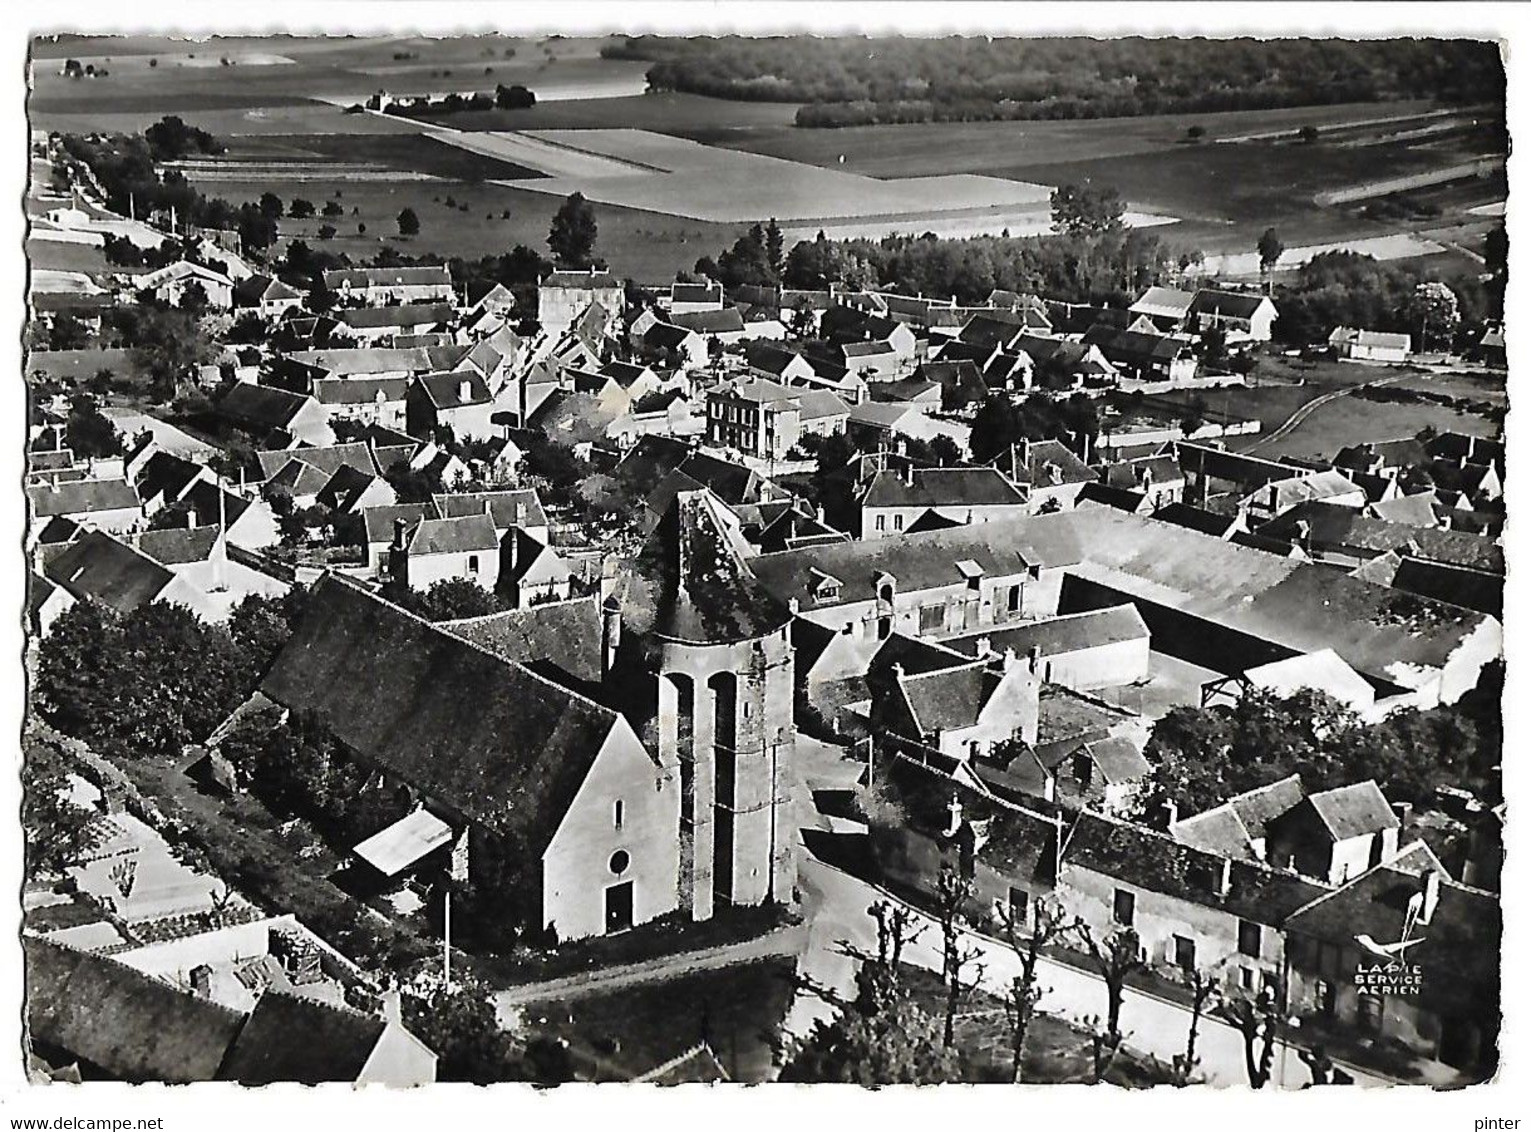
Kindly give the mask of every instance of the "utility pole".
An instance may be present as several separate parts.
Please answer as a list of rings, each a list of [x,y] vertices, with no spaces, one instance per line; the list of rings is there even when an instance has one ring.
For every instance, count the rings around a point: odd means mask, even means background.
[[[213,592],[224,592],[228,589],[227,576],[227,535],[225,494],[222,475],[219,471],[215,476],[215,484],[217,492],[219,513],[218,528],[218,552],[215,561],[215,574]]]
[[[451,890],[449,885],[445,890],[444,901],[443,973],[444,987],[448,992],[451,988],[450,968],[451,908]]]

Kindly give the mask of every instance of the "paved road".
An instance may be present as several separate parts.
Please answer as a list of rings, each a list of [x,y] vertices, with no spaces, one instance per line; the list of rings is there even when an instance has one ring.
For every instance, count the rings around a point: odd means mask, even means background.
[[[613,967],[508,988],[492,994],[501,1026],[507,1025],[515,1008],[526,1004],[565,1000],[587,994],[660,979],[670,979],[694,972],[781,955],[795,955],[803,950],[807,934],[805,927],[798,925],[740,942]]]
[[[852,989],[856,962],[842,951],[846,942],[866,951],[875,950],[875,927],[865,910],[877,900],[890,898],[876,887],[804,853],[800,876],[810,920],[809,944],[800,973],[842,993]],[[1125,992],[1121,1021],[1128,1048],[1166,1061],[1184,1049],[1190,1012],[1177,1005],[1132,989]],[[1102,981],[1088,973],[1044,958],[1040,966],[1044,991],[1039,1010],[1076,1022],[1106,1014],[1107,996]],[[1242,1036],[1218,1019],[1203,1018],[1197,1050],[1206,1082],[1223,1086],[1247,1086]],[[1019,972],[1019,961],[1012,951],[984,937],[968,934],[968,942],[982,953],[984,989],[1000,993]],[[939,972],[941,965],[939,927],[916,909],[916,921],[926,929],[903,953],[907,961]],[[1297,1058],[1297,1046],[1278,1046],[1272,1082],[1296,1089],[1309,1082],[1309,1073]],[[827,1016],[832,1009],[812,994],[804,994],[793,1004],[785,1027],[794,1036],[806,1033],[814,1019]],[[1388,1082],[1347,1065],[1359,1085],[1382,1085]]]

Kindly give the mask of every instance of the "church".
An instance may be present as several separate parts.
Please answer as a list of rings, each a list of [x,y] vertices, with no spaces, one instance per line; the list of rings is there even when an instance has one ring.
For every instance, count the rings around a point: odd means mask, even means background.
[[[349,578],[329,573],[317,583],[306,615],[262,682],[259,694],[281,709],[321,720],[368,775],[367,789],[387,790],[407,802],[407,815],[354,847],[359,861],[389,882],[410,872],[450,876],[488,897],[523,934],[556,941],[612,934],[678,911],[700,921],[729,906],[794,900],[796,832],[788,814],[794,779],[793,664],[789,609],[754,580],[736,518],[706,491],[680,492],[623,580],[621,595],[556,603],[456,622],[429,623]]]

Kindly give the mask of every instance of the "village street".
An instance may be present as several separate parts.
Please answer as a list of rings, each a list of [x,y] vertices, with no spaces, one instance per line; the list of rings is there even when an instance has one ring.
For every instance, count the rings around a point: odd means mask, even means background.
[[[864,951],[876,951],[875,924],[866,909],[879,900],[893,900],[878,888],[804,852],[800,875],[805,910],[810,925],[809,940],[798,974],[841,994],[852,990],[856,963],[845,951],[845,945]],[[1122,1026],[1129,1048],[1165,1061],[1184,1050],[1190,1015],[1183,1007],[1135,990],[1126,990],[1122,1012]],[[1107,998],[1103,983],[1093,975],[1045,958],[1039,965],[1044,992],[1038,1009],[1075,1022],[1105,1015]],[[1212,1085],[1248,1087],[1242,1037],[1232,1027],[1214,1018],[1203,1017],[1197,1047],[1202,1078]],[[1006,946],[969,932],[965,941],[981,953],[983,989],[1002,994],[1019,971],[1019,960]],[[903,951],[905,961],[939,972],[942,966],[939,925],[916,909],[914,923],[925,928]],[[832,1008],[812,993],[801,993],[786,1021],[786,1031],[796,1037],[806,1033],[816,1018],[828,1016]],[[1273,1084],[1297,1089],[1309,1081],[1308,1069],[1298,1060],[1298,1047],[1277,1047],[1273,1071]],[[1347,1069],[1360,1085],[1380,1085],[1388,1082],[1348,1065]]]

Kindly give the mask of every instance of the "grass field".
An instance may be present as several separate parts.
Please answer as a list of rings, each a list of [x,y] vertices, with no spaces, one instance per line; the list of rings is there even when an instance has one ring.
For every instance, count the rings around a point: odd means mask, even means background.
[[[362,101],[381,88],[400,95],[493,89],[498,83],[527,85],[545,100],[641,93],[646,63],[598,58],[603,40],[512,39],[498,36],[437,39],[406,37],[379,39],[282,37],[266,39],[221,38],[205,41],[150,37],[73,41],[66,45],[35,42],[30,109],[35,124],[50,129],[74,128],[70,117],[110,106],[115,114],[192,114],[210,110],[281,106],[315,100],[340,105]],[[61,76],[59,60],[66,57],[108,69],[106,78],[71,79]]]
[[[534,169],[464,150],[421,132],[342,135],[312,135],[295,134],[237,138],[231,142],[228,153],[219,158],[197,164],[216,168],[220,164],[234,174],[243,162],[278,162],[321,164],[326,162],[363,163],[384,170],[421,174],[449,180],[472,181],[503,179],[534,179],[542,175]]]
[[[1484,436],[1497,435],[1499,427],[1483,416],[1428,402],[1398,402],[1370,400],[1351,393],[1319,407],[1293,429],[1272,442],[1263,441],[1300,408],[1321,395],[1339,390],[1350,390],[1380,379],[1404,376],[1396,384],[1406,388],[1493,401],[1496,393],[1503,398],[1503,380],[1469,375],[1445,376],[1325,360],[1302,361],[1281,357],[1262,358],[1253,387],[1211,391],[1200,394],[1211,409],[1261,421],[1261,434],[1232,442],[1231,447],[1269,458],[1284,456],[1330,457],[1342,446],[1368,439],[1379,440],[1410,436],[1427,426]],[[1168,404],[1190,404],[1191,394],[1179,393],[1157,399]]]
[[[1131,118],[1063,121],[941,123],[825,129],[776,128],[737,132],[723,143],[733,148],[884,177],[922,176],[945,172],[995,173],[1003,169],[1181,149],[1198,150],[1184,144],[1188,126],[1202,125],[1208,141],[1261,130],[1319,125],[1387,114],[1425,113],[1432,104],[1419,101],[1383,104],[1357,104],[1262,111],[1241,111],[1217,114],[1147,116]]]
[[[579,190],[599,204],[603,252],[615,268],[657,280],[720,250],[744,224],[776,215],[798,239],[827,224],[839,236],[931,231],[950,236],[1042,230],[1049,188],[1073,180],[1118,186],[1135,214],[1179,220],[1161,231],[1167,240],[1210,253],[1248,253],[1260,231],[1273,224],[1290,248],[1462,226],[1463,240],[1399,254],[1433,253],[1446,272],[1469,270],[1490,220],[1468,211],[1503,198],[1503,182],[1444,186],[1358,207],[1322,208],[1312,202],[1318,192],[1447,165],[1503,144],[1496,122],[1463,111],[1441,116],[1423,101],[1083,121],[931,124],[824,129],[793,128],[794,104],[735,102],[682,94],[639,94],[645,63],[599,58],[604,40],[392,37],[369,39],[278,36],[180,40],[161,37],[81,38],[35,43],[29,113],[38,128],[138,131],[170,112],[231,142],[231,158],[292,165],[208,169],[199,178],[207,190],[232,200],[266,191],[320,200],[326,161],[365,168],[334,246],[357,256],[373,253],[406,203],[420,211],[426,228],[412,246],[445,255],[482,253],[519,242],[542,247],[555,198]],[[466,131],[452,146],[422,135],[423,125],[385,115],[343,113],[340,107],[384,88],[394,93],[488,90],[500,83],[524,83],[540,95],[533,109],[460,114],[432,123]],[[426,219],[436,186],[393,180],[388,173],[446,178],[439,187],[470,206],[444,225]],[[105,66],[109,77],[75,81],[59,74],[63,57]],[[1289,139],[1310,123],[1324,131],[1320,143],[1298,146]],[[287,231],[312,239],[322,221],[287,223]],[[1202,144],[1188,144],[1185,131],[1194,124],[1206,132]],[[1217,139],[1266,138],[1218,145]]]
[[[629,128],[647,130],[714,144],[751,129],[791,126],[798,103],[735,102],[676,92],[658,92],[635,96],[542,102],[528,109],[464,112],[432,120],[456,129],[498,131],[512,130]]]
[[[335,198],[346,211],[339,219],[281,220],[279,252],[291,238],[300,238],[327,251],[348,254],[359,261],[374,256],[386,246],[408,255],[431,254],[472,258],[508,252],[520,243],[547,255],[546,241],[553,214],[561,202],[548,194],[487,183],[410,181],[349,183],[333,190],[317,183],[269,181],[202,184],[203,191],[232,200],[256,199],[262,192],[273,191],[286,202],[297,196],[309,199],[319,206]],[[678,269],[689,269],[700,256],[715,256],[740,236],[748,225],[699,222],[651,212],[602,204],[595,206],[599,232],[595,251],[619,274],[647,282],[669,282]],[[414,239],[404,240],[397,235],[397,215],[406,206],[416,209],[422,230]],[[328,222],[339,230],[336,239],[318,241],[318,229]],[[448,209],[444,202],[449,195],[468,210]],[[366,234],[356,232],[359,222],[367,225]]]

